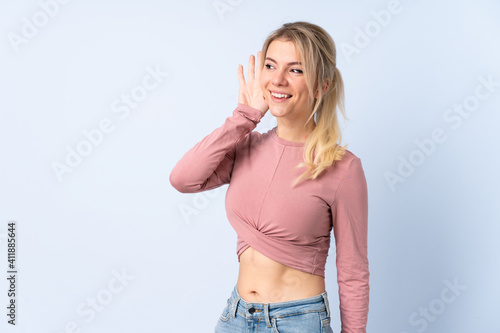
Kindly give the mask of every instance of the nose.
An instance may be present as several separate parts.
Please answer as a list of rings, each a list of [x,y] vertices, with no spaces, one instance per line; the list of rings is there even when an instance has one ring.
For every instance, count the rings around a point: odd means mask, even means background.
[[[273,73],[272,81],[273,85],[278,86],[282,86],[287,85],[286,74],[287,73],[282,70],[278,70]]]

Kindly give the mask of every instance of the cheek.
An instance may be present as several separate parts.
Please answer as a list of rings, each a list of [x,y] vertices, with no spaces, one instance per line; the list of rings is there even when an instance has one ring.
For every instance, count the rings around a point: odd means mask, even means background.
[[[298,88],[299,92],[300,90],[300,94],[304,99],[308,99],[309,97],[309,93],[308,89],[306,85],[301,84]]]
[[[260,86],[262,90],[264,93],[267,92],[267,87],[266,89],[267,83],[267,81],[264,76],[261,76],[260,79]]]

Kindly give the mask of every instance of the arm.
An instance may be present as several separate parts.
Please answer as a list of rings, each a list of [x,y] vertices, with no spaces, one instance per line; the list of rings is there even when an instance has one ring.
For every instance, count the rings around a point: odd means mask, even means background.
[[[336,198],[332,208],[333,227],[335,236],[336,248],[337,277],[339,288],[340,307],[342,328],[341,333],[366,333],[369,298],[369,268],[367,254],[367,235],[368,201],[366,180],[360,159],[356,157],[350,163],[349,169],[341,181],[337,190]]]
[[[229,183],[234,162],[236,145],[244,139],[256,126],[265,113],[244,104],[238,103],[237,108],[233,111],[233,115],[226,118],[224,124],[205,137],[187,152],[184,155],[177,163],[171,171],[169,179],[172,186],[182,193],[194,193],[213,189],[225,184]]]
[[[195,193],[216,188],[224,184],[229,183],[233,168],[236,151],[236,145],[243,140],[256,126],[268,110],[268,106],[259,83],[261,68],[255,69],[255,58],[252,54],[249,59],[248,82],[245,81],[242,65],[238,66],[239,95],[237,108],[233,111],[233,115],[227,118],[224,124],[211,133],[187,152],[177,163],[171,172],[169,179],[172,186],[182,193]],[[261,50],[257,54],[257,59],[260,64]]]

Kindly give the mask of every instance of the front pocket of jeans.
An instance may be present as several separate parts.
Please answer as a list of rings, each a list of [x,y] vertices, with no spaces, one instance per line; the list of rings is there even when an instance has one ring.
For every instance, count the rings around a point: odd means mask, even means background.
[[[276,321],[277,322],[276,318],[273,318],[272,321],[272,325],[273,333],[279,333],[278,328],[277,330],[277,325]]]
[[[289,332],[320,332],[322,325],[321,319],[319,314],[316,310],[311,312],[296,313],[292,315],[281,317],[276,317],[271,319],[272,323],[272,333]]]

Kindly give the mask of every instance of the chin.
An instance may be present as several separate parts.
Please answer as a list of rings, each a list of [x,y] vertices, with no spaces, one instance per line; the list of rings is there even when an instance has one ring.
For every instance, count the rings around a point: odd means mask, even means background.
[[[277,105],[273,104],[274,105],[269,105],[269,110],[273,116],[280,116],[286,113],[287,113],[288,109],[287,107],[281,105]]]
[[[280,107],[276,107],[270,106],[269,108],[269,112],[275,117],[279,117],[283,115],[285,113]]]

